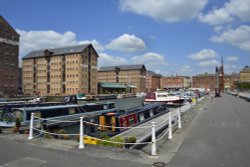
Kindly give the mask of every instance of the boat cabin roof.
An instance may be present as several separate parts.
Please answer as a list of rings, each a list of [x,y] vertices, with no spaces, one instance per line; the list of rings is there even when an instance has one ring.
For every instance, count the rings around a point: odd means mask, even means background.
[[[116,104],[113,102],[103,102],[101,103],[88,103],[79,105],[77,104],[68,104],[62,105],[46,106],[40,106],[28,107],[14,108],[12,109],[26,111],[31,111],[46,110],[57,109],[64,108],[68,108],[81,107],[79,108],[86,106],[90,106],[101,105]]]

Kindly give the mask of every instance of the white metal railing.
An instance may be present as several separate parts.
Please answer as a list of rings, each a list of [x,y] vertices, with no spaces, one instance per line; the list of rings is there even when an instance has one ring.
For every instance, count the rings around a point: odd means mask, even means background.
[[[170,140],[173,138],[172,129],[174,126],[178,124],[178,129],[182,128],[181,121],[181,113],[182,108],[179,108],[174,111],[170,111],[168,115],[168,118],[163,121],[159,123],[153,122],[152,121],[151,126],[145,126],[125,127],[117,127],[102,125],[96,124],[91,122],[83,121],[83,116],[82,118],[81,116],[79,121],[76,121],[56,120],[49,118],[51,119],[47,119],[36,117],[35,117],[33,112],[31,115],[31,117],[29,131],[29,135],[28,139],[30,139],[30,140],[34,138],[34,130],[38,131],[44,134],[56,135],[61,136],[67,135],[68,136],[79,136],[79,149],[81,149],[85,148],[84,137],[89,137],[96,140],[110,143],[119,144],[129,144],[140,145],[151,144],[151,155],[155,156],[157,153],[156,147],[157,141],[158,141],[164,138],[168,133],[168,139]],[[151,142],[128,143],[111,141],[98,138],[90,136],[84,134],[84,125],[87,124],[101,128],[102,127],[110,128],[127,129],[150,129],[151,127],[151,133],[152,137],[151,138]],[[42,121],[46,121],[63,122],[78,122],[80,121],[79,134],[65,134],[53,133],[46,131],[43,129],[39,129],[34,127],[34,119],[38,119]],[[168,125],[166,132],[157,139],[156,136],[156,127],[159,127],[164,125]],[[185,108],[186,111],[192,107],[194,105],[188,105],[190,106]],[[176,118],[177,116],[177,118],[174,124],[172,124],[174,118]]]

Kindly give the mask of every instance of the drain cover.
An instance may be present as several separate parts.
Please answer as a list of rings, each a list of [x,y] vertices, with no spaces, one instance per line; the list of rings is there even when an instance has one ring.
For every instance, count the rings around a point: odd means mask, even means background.
[[[167,165],[163,162],[156,162],[152,164],[154,165],[152,166],[157,167],[165,167]]]

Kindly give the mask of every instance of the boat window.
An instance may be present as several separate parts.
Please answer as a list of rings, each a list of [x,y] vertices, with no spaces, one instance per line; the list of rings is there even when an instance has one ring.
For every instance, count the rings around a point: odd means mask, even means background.
[[[140,113],[139,117],[141,122],[142,121],[146,118],[144,118],[144,113]]]
[[[9,118],[10,120],[9,121],[11,122],[15,122],[16,118],[19,118],[22,123],[24,120],[23,111],[21,110],[15,110],[11,113],[7,113],[5,114],[5,118]]]
[[[69,108],[69,114],[75,114],[76,112],[75,108]]]
[[[133,115],[130,115],[128,119],[129,125],[130,126],[135,124],[135,119]]]
[[[106,110],[108,109],[108,105],[103,105],[103,109]]]
[[[150,111],[150,116],[151,118],[154,114],[152,109],[150,109],[149,113]]]

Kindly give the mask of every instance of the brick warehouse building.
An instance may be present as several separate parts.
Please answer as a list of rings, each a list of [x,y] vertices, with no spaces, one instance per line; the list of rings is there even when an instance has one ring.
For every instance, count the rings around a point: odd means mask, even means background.
[[[194,88],[203,88],[208,89],[215,90],[216,86],[216,78],[215,74],[210,74],[204,73],[206,74],[200,74],[192,77],[192,83]]]
[[[18,65],[19,45],[19,35],[11,26],[1,15],[0,18],[0,77],[0,96],[5,96],[5,97],[17,95],[19,93],[18,90]]]
[[[161,77],[162,77],[161,75],[156,73],[152,71],[147,71],[146,74],[146,91],[148,92],[152,91],[153,92],[157,90],[158,89],[160,89],[160,85]]]
[[[143,64],[140,64],[136,65],[129,65],[117,66],[101,67],[98,71],[98,82],[102,82],[117,83],[123,84],[127,86],[131,86],[133,90],[132,92],[134,93],[141,92],[145,92],[146,86],[146,69],[144,65]]]
[[[22,67],[23,91],[25,95],[39,95],[43,96],[50,95],[66,95],[75,94],[79,92],[90,94],[97,94],[97,64],[98,54],[90,43],[85,45],[81,45],[58,48],[40,50],[31,52],[23,57]]]
[[[190,77],[186,76],[169,76],[167,77],[162,77],[161,80],[161,89],[182,89],[189,88],[190,86]]]

